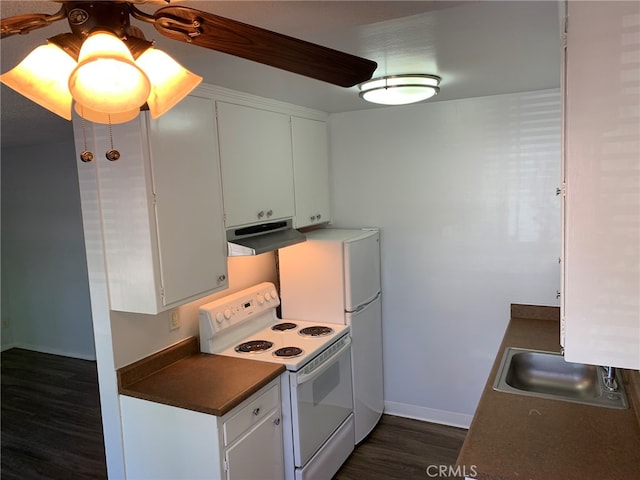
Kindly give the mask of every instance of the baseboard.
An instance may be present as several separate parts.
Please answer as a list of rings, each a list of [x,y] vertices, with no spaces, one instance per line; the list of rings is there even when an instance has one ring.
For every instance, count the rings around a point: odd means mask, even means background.
[[[423,407],[395,402],[385,401],[385,406],[384,413],[388,414],[430,422],[468,429],[471,423],[473,416],[469,415]]]
[[[28,344],[20,343],[14,343],[9,346],[2,346],[2,352],[10,348],[17,348],[50,354],[85,360],[95,361],[96,359],[95,354],[91,355],[75,352],[66,351],[48,347],[37,345]]]
[[[0,346],[0,352],[1,352],[14,348],[18,348],[14,343],[11,343],[7,344]]]

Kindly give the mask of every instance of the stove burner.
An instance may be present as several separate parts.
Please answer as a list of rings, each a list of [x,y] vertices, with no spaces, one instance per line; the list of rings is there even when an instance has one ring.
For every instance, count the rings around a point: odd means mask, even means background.
[[[330,334],[334,331],[332,328],[324,326],[312,326],[301,329],[299,333],[304,336],[311,336],[315,337],[320,336],[325,336]]]
[[[284,357],[289,358],[296,357],[302,355],[303,351],[301,348],[290,346],[292,347],[284,347],[276,350],[273,355],[277,357]]]
[[[284,331],[292,329],[295,329],[297,326],[297,324],[290,322],[285,322],[274,325],[271,329],[275,331]]]
[[[273,343],[269,341],[263,340],[255,340],[253,341],[248,341],[240,344],[235,347],[235,351],[241,353],[251,353],[264,351],[269,349],[273,347]]]

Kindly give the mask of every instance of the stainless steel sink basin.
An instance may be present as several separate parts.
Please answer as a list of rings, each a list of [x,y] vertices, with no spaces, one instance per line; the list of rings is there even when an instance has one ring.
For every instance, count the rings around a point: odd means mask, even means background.
[[[561,354],[542,351],[508,347],[505,351],[493,385],[494,390],[510,393],[620,409],[628,408],[627,398],[622,381],[616,372],[617,389],[613,391],[605,387],[604,377],[606,372],[603,368],[591,365],[566,362]]]

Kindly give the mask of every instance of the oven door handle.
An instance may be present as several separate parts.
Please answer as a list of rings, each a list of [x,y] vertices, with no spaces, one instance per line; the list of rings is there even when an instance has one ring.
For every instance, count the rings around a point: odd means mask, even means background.
[[[310,372],[301,374],[296,376],[296,384],[301,385],[305,383],[313,380],[323,373],[325,371],[346,351],[351,347],[351,343],[352,341],[350,337],[347,337],[345,344],[338,349],[331,357],[323,362],[316,368]]]

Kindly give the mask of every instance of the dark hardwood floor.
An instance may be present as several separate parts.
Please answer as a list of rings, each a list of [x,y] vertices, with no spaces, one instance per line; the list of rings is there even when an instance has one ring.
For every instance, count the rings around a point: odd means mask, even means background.
[[[17,349],[11,349],[1,354],[1,479],[6,480],[84,479],[97,480],[106,479],[106,470],[100,412],[96,366],[93,362]],[[383,415],[381,422],[371,434],[361,443],[336,475],[334,480],[403,480],[436,478],[441,479],[458,477],[434,476],[440,466],[454,466],[467,430],[398,417]]]
[[[3,480],[85,479],[98,480],[107,478],[99,398],[96,366],[94,362],[18,349],[11,349],[1,353],[1,438],[1,476]]]
[[[438,480],[463,478],[444,474],[453,471],[458,454],[462,446],[467,430],[395,416],[383,415],[379,424],[365,440],[358,445],[353,453],[337,473],[333,480],[404,480],[437,478]]]

